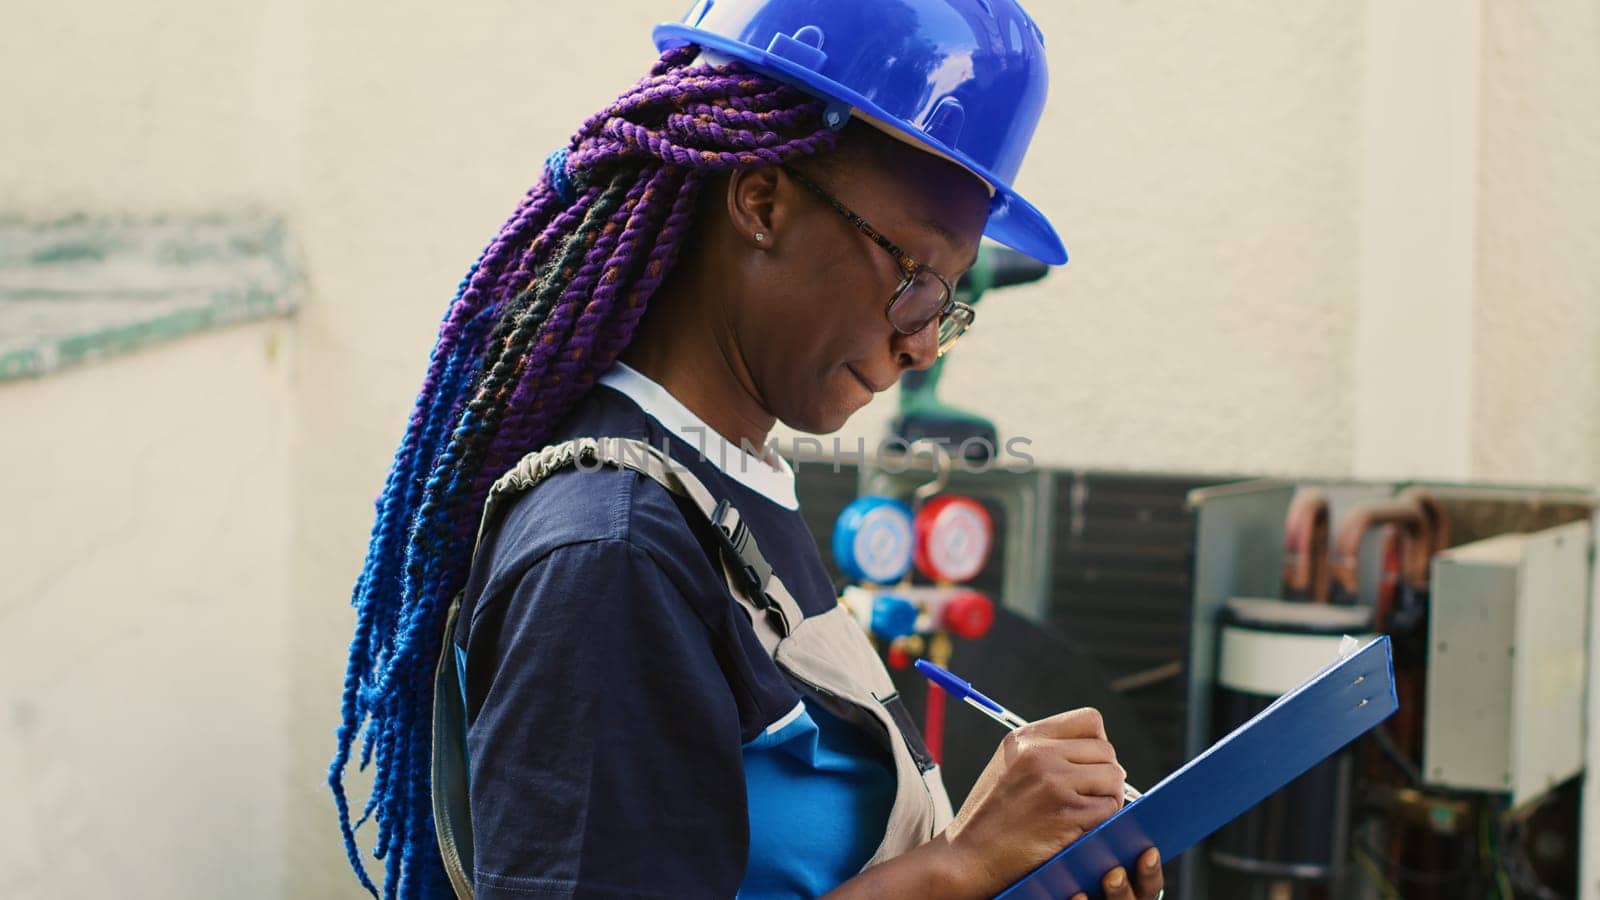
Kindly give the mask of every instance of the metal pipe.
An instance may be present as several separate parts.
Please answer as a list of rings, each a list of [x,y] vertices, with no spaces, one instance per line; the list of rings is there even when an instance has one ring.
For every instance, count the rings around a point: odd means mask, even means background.
[[[1315,489],[1300,489],[1292,500],[1285,522],[1284,544],[1285,554],[1282,578],[1284,598],[1307,598],[1316,603],[1327,603],[1330,598],[1329,580],[1327,571],[1330,519],[1328,497],[1323,491]]]
[[[1415,495],[1408,498],[1357,504],[1346,515],[1337,532],[1330,575],[1334,585],[1351,598],[1359,595],[1359,557],[1362,544],[1367,532],[1385,526],[1393,526],[1399,534],[1402,545],[1402,578],[1407,585],[1418,590],[1426,590],[1429,579],[1429,565],[1435,540],[1428,515]]]
[[[1448,517],[1442,503],[1424,488],[1413,486],[1402,491],[1398,496],[1403,500],[1416,500],[1428,521],[1432,536],[1431,555],[1436,555],[1450,547],[1450,529]]]

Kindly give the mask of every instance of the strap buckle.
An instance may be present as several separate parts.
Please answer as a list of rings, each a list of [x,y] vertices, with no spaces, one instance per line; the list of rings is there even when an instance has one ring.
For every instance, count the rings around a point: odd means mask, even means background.
[[[764,611],[782,621],[782,634],[787,635],[791,626],[781,606],[766,590],[773,573],[772,567],[759,552],[749,529],[730,502],[722,498],[714,508],[711,518],[714,529],[725,563],[753,601]]]
[[[719,543],[729,565],[747,589],[761,601],[764,607],[769,608],[777,604],[766,594],[765,589],[773,570],[755,547],[749,528],[726,498],[718,501],[712,515],[712,520]]]

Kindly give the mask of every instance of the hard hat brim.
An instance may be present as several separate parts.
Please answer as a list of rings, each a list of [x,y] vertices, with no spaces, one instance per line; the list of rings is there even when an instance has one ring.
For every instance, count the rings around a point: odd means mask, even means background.
[[[1058,234],[1043,213],[986,168],[964,153],[945,145],[904,120],[890,114],[859,93],[812,70],[739,41],[681,23],[661,23],[654,27],[651,36],[658,50],[693,44],[708,48],[828,102],[859,110],[906,137],[909,142],[955,160],[995,188],[985,232],[987,237],[1050,265],[1066,264],[1069,256]]]

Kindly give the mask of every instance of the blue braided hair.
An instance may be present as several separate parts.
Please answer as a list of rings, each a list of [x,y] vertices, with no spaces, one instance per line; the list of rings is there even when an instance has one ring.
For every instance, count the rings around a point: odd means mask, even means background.
[[[379,890],[365,870],[355,832],[370,818],[378,823],[373,857],[384,860],[383,897],[450,897],[432,817],[430,751],[433,674],[450,600],[464,587],[482,503],[494,478],[526,453],[540,448],[558,422],[626,348],[653,294],[677,259],[700,187],[710,173],[779,163],[832,149],[837,136],[822,123],[822,102],[736,65],[696,65],[697,47],[668,50],[645,78],[582,126],[569,145],[547,158],[543,174],[461,282],[445,314],[421,390],[380,497],[364,568],[353,591],[356,622],[342,698],[338,745],[328,775],[349,860],[362,884],[376,896]],[[343,778],[359,737],[361,770],[375,765],[372,794],[354,824]]]

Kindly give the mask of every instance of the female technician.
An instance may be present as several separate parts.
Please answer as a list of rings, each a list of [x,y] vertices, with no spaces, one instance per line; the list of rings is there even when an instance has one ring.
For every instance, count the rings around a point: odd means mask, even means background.
[[[376,818],[386,897],[575,897],[980,897],[996,893],[1119,808],[1124,774],[1094,710],[1069,711],[1007,736],[959,813],[952,816],[942,784],[866,640],[842,612],[795,500],[793,471],[766,444],[774,423],[828,434],[906,371],[930,366],[973,320],[951,294],[984,234],[1055,264],[1066,255],[1048,222],[1009,188],[1044,103],[1046,75],[1040,33],[1014,0],[702,0],[681,23],[655,29],[660,58],[648,76],[582,126],[471,269],[444,320],[419,399],[388,479],[354,601],[358,614],[331,780],[350,858],[368,889],[341,780],[357,739],[377,770],[367,813]],[[1163,886],[1154,850],[1135,872],[1109,871],[1101,885],[1112,900],[1152,900]]]

